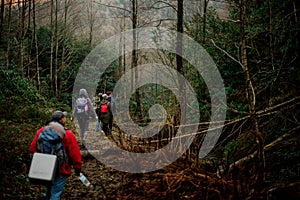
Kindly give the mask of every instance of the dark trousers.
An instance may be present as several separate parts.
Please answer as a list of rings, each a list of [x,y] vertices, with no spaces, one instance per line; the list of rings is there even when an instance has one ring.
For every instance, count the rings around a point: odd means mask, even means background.
[[[103,123],[102,121],[102,129],[104,132],[107,137],[110,133],[109,123]]]
[[[80,129],[80,136],[82,140],[84,137],[85,132],[88,130],[89,123],[89,119],[87,115],[83,114],[84,115],[79,115],[77,116],[78,122]]]
[[[112,130],[113,118],[112,114],[110,114],[109,121],[109,129]]]

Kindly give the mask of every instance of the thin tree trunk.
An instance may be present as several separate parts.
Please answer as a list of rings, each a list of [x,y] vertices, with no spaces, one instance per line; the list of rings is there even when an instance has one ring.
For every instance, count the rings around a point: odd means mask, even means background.
[[[125,75],[126,72],[126,58],[125,54],[126,48],[125,38],[122,34],[123,47],[122,52],[123,50],[123,57],[122,55],[123,61],[123,71]],[[123,23],[123,31],[126,30],[126,22],[125,18],[126,14],[126,1],[124,1],[123,6],[124,10],[123,11],[123,19],[122,17]],[[126,95],[128,91],[125,90],[127,89],[124,89],[124,96],[126,99]],[[124,84],[126,84],[126,80],[124,80]],[[123,87],[125,88],[127,87]]]
[[[8,17],[8,35],[7,44],[6,59],[7,69],[9,69],[10,65],[10,58],[9,60],[10,54],[10,45],[12,36],[11,35],[11,18],[12,4],[12,0],[10,0],[9,4]]]
[[[137,86],[139,81],[139,76],[137,68],[138,63],[137,44],[137,35],[136,31],[137,25],[138,10],[137,12],[138,4],[137,6],[138,2],[137,0],[132,0],[132,12],[133,34],[133,43],[132,62],[132,68],[136,68],[135,79],[135,83],[132,83],[136,85],[134,86]],[[139,91],[138,89],[134,92],[136,92],[136,98],[135,100],[137,104],[136,112],[138,113],[138,117],[141,118],[142,118],[141,112],[140,97]],[[138,87],[134,87],[136,88]]]
[[[269,16],[269,50],[271,58],[271,63],[273,70],[275,69],[274,64],[274,60],[273,47],[273,43],[272,45],[273,41],[272,32],[273,32],[272,17],[272,9],[271,2],[272,1],[268,0]]]
[[[62,76],[63,72],[64,72],[65,64],[66,64],[65,61],[66,57],[65,59],[66,46],[65,48],[66,43],[67,31],[67,18],[68,14],[69,2],[68,0],[65,0],[64,15],[64,26],[62,40],[62,47],[61,64],[60,71],[62,72],[61,75],[61,77],[59,83],[59,89],[58,94],[60,95],[62,93],[63,81],[64,80]]]
[[[33,32],[31,36],[32,37],[28,37],[27,52],[27,63],[32,63],[31,62],[31,56],[32,46],[34,39],[34,37]],[[31,0],[28,0],[28,25],[27,30],[29,30],[31,34]],[[27,66],[27,76],[29,80],[31,77],[31,65],[29,64]]]
[[[59,96],[58,91],[58,72],[59,74],[58,67],[58,52],[59,48],[58,48],[59,46],[58,37],[59,39],[58,34],[58,0],[56,0],[55,3],[56,4],[55,11],[55,71],[54,75],[55,87],[55,96],[57,97]]]
[[[27,1],[24,1],[18,0],[19,21],[18,38],[18,64],[19,70],[21,74],[22,78],[23,77],[25,76],[24,69],[24,39],[25,25],[24,21],[25,17],[25,11],[26,7],[25,2]],[[23,5],[22,3],[23,1]]]
[[[183,52],[183,43],[182,39],[183,29],[183,19],[184,15],[183,0],[178,0],[177,3],[177,30],[176,57],[176,64],[177,70],[179,73],[179,74],[183,75],[183,60],[182,56]],[[181,121],[178,118],[180,115],[180,110],[185,110],[185,87],[185,83],[178,77],[179,83],[178,81],[179,87],[178,86],[180,98],[181,105],[179,105],[176,122],[177,122]],[[185,116],[181,116],[184,120],[185,118]],[[182,115],[186,114],[183,112],[181,112]]]
[[[89,50],[93,49],[92,48],[93,36],[93,29],[94,21],[93,6],[93,1],[89,1],[88,6],[88,13],[89,21],[88,19],[89,23]]]
[[[246,4],[245,0],[240,0],[240,6],[241,13],[240,11],[241,31],[241,54],[242,64],[244,71],[245,79],[246,83],[247,99],[248,100],[250,116],[253,123],[257,146],[258,146],[258,156],[257,177],[255,189],[255,194],[257,195],[258,194],[262,184],[263,184],[265,177],[265,162],[264,151],[263,146],[264,148],[264,142],[263,135],[259,129],[258,121],[256,116],[255,103],[255,93],[250,76],[248,65],[247,54],[246,39],[245,26],[246,28],[247,16]]]
[[[1,0],[1,4],[0,19],[0,42],[2,38],[2,34],[4,19],[4,7],[5,9],[4,4],[5,3],[4,0]]]
[[[295,20],[295,24],[298,24],[298,19],[297,12],[298,14],[296,4],[295,0],[293,0],[293,8]],[[300,48],[299,47],[299,35],[298,37],[299,33],[299,29],[297,29],[295,34],[295,38],[296,42],[295,40],[296,45],[296,49]],[[298,9],[299,12],[299,7]],[[299,4],[297,5],[299,6]]]
[[[120,67],[119,70],[118,76],[117,79],[118,79],[122,76],[123,70],[122,68],[123,64],[122,62],[123,60],[122,56],[119,56],[118,62]],[[119,42],[119,55],[122,55],[123,49],[123,37],[124,36],[120,35]],[[123,19],[125,18],[120,18],[120,32],[123,32]]]
[[[207,19],[206,21],[207,13],[207,8],[209,1],[210,0],[204,0],[203,11],[203,28],[202,33],[203,31],[203,36],[202,43],[205,44],[206,38],[206,23]]]
[[[54,86],[53,79],[53,52],[54,44],[53,46],[54,40],[54,31],[53,20],[54,4],[54,0],[51,0],[51,8],[50,21],[51,33],[50,50],[50,96],[54,95],[53,94],[52,91],[53,93],[53,84]]]
[[[33,3],[33,28],[34,34],[33,32],[34,37],[35,51],[36,66],[37,82],[37,88],[39,93],[41,93],[41,87],[40,76],[39,59],[39,52],[37,36],[36,29],[36,15],[35,4],[35,0],[33,0],[32,5]]]
[[[182,73],[183,62],[182,55],[182,42],[183,24],[183,0],[178,0],[177,3],[177,32],[180,34],[177,34],[176,54],[176,59],[177,71],[180,73]]]
[[[183,60],[182,56],[183,52],[183,40],[182,36],[183,32],[183,21],[184,15],[183,0],[177,0],[177,27],[176,56],[176,64],[177,70],[179,73],[178,80],[179,88],[178,86],[179,92],[179,106],[177,110],[176,117],[175,126],[180,124],[181,123],[185,124],[185,117],[186,119],[185,113],[186,107],[185,103],[186,101],[186,97],[185,87],[186,89],[185,83],[180,77],[180,75],[184,75],[183,68]],[[182,147],[181,140],[179,138],[178,143],[180,148]],[[183,149],[179,149],[180,152]],[[189,156],[188,153],[187,156]]]

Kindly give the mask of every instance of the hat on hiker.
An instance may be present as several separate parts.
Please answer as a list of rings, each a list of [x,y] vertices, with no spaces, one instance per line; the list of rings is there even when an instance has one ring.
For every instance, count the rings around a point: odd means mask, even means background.
[[[88,94],[86,89],[80,89],[79,94],[79,96],[83,96],[88,97]]]
[[[62,118],[67,116],[67,112],[65,110],[64,112],[60,111],[55,111],[52,116],[52,118],[58,121],[62,119]]]
[[[108,97],[108,95],[107,94],[103,94],[102,96],[105,101]]]

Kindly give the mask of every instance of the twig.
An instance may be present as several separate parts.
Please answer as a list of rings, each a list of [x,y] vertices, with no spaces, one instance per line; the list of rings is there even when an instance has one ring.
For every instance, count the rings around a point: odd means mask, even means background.
[[[244,67],[241,62],[236,59],[223,49],[221,47],[217,46],[213,39],[211,39],[211,41],[215,47],[224,53],[230,58],[234,61],[237,62],[244,70]]]

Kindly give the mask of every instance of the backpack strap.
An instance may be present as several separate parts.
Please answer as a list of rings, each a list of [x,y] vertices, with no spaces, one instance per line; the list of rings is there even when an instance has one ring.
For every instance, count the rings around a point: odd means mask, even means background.
[[[43,152],[43,148],[42,141],[38,139],[37,138],[36,146],[37,152]]]

